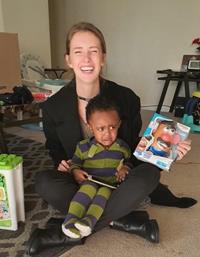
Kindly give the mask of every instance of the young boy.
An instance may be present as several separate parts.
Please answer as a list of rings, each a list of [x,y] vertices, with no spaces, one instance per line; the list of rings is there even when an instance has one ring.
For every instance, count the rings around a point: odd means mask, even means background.
[[[112,189],[106,186],[102,186],[89,180],[89,175],[107,184],[115,186],[124,180],[132,166],[129,160],[131,153],[127,144],[116,136],[121,122],[119,112],[117,106],[109,99],[99,95],[90,100],[86,108],[86,119],[93,136],[78,143],[76,150],[71,162],[70,171],[74,176],[76,181],[81,184],[80,188],[71,201],[69,208],[68,213],[62,226],[62,229],[65,235],[72,238],[78,238],[90,235],[95,225],[101,216],[108,200],[112,192]]]

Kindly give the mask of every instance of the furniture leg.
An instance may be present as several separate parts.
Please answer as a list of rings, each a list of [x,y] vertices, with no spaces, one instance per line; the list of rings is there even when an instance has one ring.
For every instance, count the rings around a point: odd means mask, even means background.
[[[198,91],[200,90],[200,82],[198,82],[200,81],[196,82],[196,86]]]
[[[172,100],[169,112],[173,112],[176,100],[177,97],[179,93],[182,83],[182,81],[178,81],[178,82],[173,98],[173,100]]]
[[[185,87],[185,95],[187,101],[190,97],[189,84],[188,80],[186,77],[184,81]]]
[[[170,79],[169,75],[166,79],[162,93],[160,98],[158,106],[156,112],[159,113],[160,113],[164,100],[167,90],[169,85]]]
[[[5,140],[5,136],[3,130],[3,126],[1,122],[0,123],[0,149],[1,153],[7,153],[8,155],[8,150],[7,145]]]

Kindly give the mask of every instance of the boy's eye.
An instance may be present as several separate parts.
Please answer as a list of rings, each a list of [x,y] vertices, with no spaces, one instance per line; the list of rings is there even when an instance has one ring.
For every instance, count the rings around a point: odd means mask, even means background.
[[[117,126],[115,125],[111,125],[107,127],[107,129],[110,131],[118,129],[117,128]],[[106,130],[106,127],[98,127],[96,128],[98,132],[104,132]]]
[[[102,132],[104,131],[104,128],[103,127],[99,127],[98,129],[97,127],[97,131]]]
[[[116,126],[109,126],[109,130],[112,130],[116,129]]]

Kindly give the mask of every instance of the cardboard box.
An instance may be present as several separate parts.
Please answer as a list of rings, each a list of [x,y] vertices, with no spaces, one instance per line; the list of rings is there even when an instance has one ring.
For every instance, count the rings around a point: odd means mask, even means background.
[[[164,116],[159,114],[155,113],[151,119],[149,124],[144,133],[140,141],[133,154],[139,159],[153,164],[164,170],[169,171],[172,163],[176,160],[177,156],[177,146],[179,143],[187,138],[190,130],[190,127],[175,121]]]
[[[20,60],[20,56],[18,40],[18,35],[15,33],[6,33],[0,32],[0,93],[11,92],[12,92],[12,88],[17,85],[21,85],[21,79]]]

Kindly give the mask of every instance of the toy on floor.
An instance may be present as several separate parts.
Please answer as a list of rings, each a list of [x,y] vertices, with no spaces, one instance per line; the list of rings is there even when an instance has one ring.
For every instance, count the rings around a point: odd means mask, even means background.
[[[190,98],[186,104],[185,109],[185,113],[182,119],[182,123],[190,127],[192,132],[200,132],[200,91],[196,91],[192,93],[192,98]]]
[[[22,168],[22,157],[11,154],[0,154],[0,229],[13,230],[17,230],[18,226],[17,221],[25,221],[24,197],[23,177]]]

